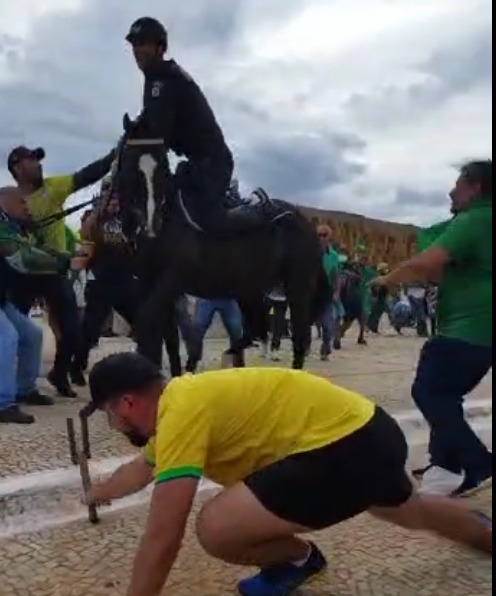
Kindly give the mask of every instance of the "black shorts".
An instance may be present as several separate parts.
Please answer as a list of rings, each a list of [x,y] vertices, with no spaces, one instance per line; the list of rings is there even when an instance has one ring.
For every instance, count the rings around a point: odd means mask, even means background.
[[[290,456],[252,474],[244,482],[268,511],[282,519],[311,529],[320,530],[350,519],[374,507],[398,507],[407,502],[413,494],[413,486],[406,471],[408,447],[405,437],[395,420],[378,407],[373,419],[365,426],[351,435],[337,442],[313,451]]]

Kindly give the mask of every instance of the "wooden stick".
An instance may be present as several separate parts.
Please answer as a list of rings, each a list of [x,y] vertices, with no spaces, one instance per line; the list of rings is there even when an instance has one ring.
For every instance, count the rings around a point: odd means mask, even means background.
[[[71,417],[66,420],[69,443],[71,460],[73,464],[79,466],[83,488],[85,495],[88,495],[91,489],[91,479],[89,471],[88,460],[85,453],[80,451],[77,444],[74,421]],[[98,514],[96,505],[88,505],[88,516],[90,523],[95,524],[99,523],[100,520]]]
[[[67,431],[69,444],[70,454],[71,461],[73,465],[79,465],[77,450],[76,438],[74,421],[71,417],[66,420],[67,427]]]
[[[89,471],[88,461],[84,453],[79,453],[79,464],[82,482],[85,495],[89,494],[91,490],[91,479]],[[98,524],[100,520],[98,514],[96,505],[89,505],[88,508],[89,521],[93,524]]]
[[[82,414],[80,416],[81,427],[82,441],[83,454],[84,453],[86,459],[91,459],[92,457],[91,453],[90,440],[88,421],[88,417]]]

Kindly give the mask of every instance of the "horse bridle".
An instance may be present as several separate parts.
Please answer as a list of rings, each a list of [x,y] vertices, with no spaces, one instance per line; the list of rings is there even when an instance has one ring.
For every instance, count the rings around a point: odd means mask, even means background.
[[[145,147],[165,147],[164,139],[160,138],[150,138],[136,139],[128,138],[127,132],[121,139],[118,146],[115,172],[112,173],[112,181],[117,176],[121,169],[122,156],[126,147],[134,148]],[[132,211],[137,223],[135,234],[137,240],[132,244],[136,244],[140,239],[144,237],[148,238],[147,231],[149,227],[146,217],[140,209],[133,208]],[[163,197],[160,197],[160,201],[155,204],[155,214],[161,214],[166,200],[165,193]],[[160,228],[160,224],[156,227]],[[171,173],[171,178],[174,178]]]

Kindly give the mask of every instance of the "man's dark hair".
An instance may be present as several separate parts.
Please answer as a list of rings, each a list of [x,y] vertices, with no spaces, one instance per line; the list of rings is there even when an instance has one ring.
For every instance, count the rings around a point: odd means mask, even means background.
[[[493,188],[493,166],[492,159],[487,160],[471,161],[461,167],[460,174],[467,182],[480,185],[482,195],[488,196],[492,196]]]
[[[151,384],[162,383],[164,379],[159,367],[137,353],[121,353],[109,356],[96,364],[90,373],[89,384],[92,402],[91,410],[102,409],[106,403],[118,398],[127,393],[140,392],[146,390]]]

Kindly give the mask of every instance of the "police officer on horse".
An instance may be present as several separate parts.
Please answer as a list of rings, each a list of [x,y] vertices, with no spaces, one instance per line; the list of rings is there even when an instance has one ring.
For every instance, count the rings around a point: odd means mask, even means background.
[[[257,205],[241,203],[228,210],[225,200],[232,180],[234,161],[220,126],[203,92],[194,80],[173,59],[164,59],[168,46],[168,34],[164,26],[157,20],[149,17],[142,17],[133,24],[126,39],[132,46],[136,63],[145,76],[144,108],[136,123],[145,126],[151,137],[163,139],[167,149],[186,159],[180,164],[176,173],[176,181],[186,208],[192,218],[204,231],[213,233],[239,230],[257,226],[264,220],[263,200]]]

